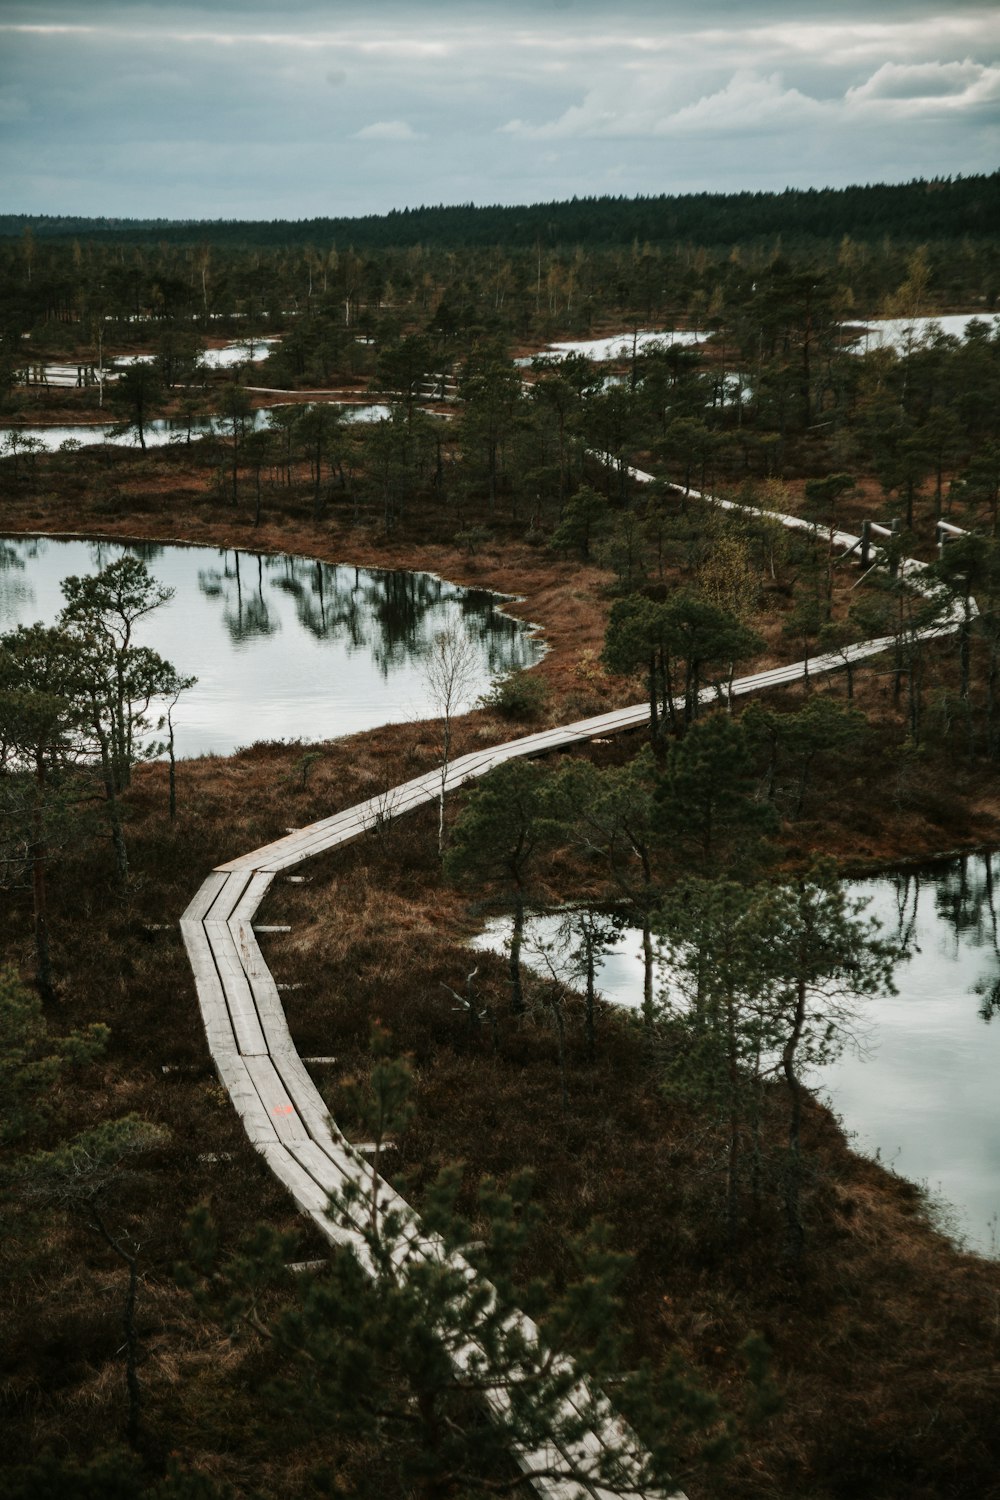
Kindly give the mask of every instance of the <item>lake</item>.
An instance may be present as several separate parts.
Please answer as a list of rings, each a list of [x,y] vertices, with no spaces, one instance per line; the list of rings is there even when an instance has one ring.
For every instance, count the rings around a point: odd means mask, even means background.
[[[911,349],[923,345],[935,330],[964,342],[967,325],[974,320],[985,323],[992,336],[996,336],[1000,323],[991,313],[964,313],[904,318],[871,320],[864,325],[864,331],[850,347],[859,352],[882,348],[893,348],[897,354],[905,354]]]
[[[514,360],[515,365],[527,368],[531,366],[533,358],[542,357],[557,360],[572,354],[579,354],[597,362],[631,359],[633,352],[640,353],[651,347],[696,346],[708,336],[704,333],[688,330],[647,331],[630,331],[592,339],[554,342],[534,356],[525,356]]]
[[[841,1118],[856,1150],[875,1156],[902,1176],[925,1186],[944,1207],[949,1233],[972,1249],[986,1255],[1000,1255],[1000,1090],[1000,925],[1000,854],[968,857],[932,868],[848,883],[852,896],[869,901],[867,912],[881,922],[884,935],[901,941],[908,956],[896,966],[897,996],[870,1000],[859,1012],[862,1051],[846,1051],[837,1061],[812,1071],[808,1081]],[[618,937],[599,968],[598,986],[606,999],[639,1010],[642,997],[642,964],[639,934],[628,929]],[[555,944],[556,963],[570,945],[558,943],[559,915],[535,917],[528,928],[532,943]],[[502,947],[509,928],[496,920],[476,942],[479,947]],[[657,988],[669,985],[667,964],[660,962]],[[524,961],[533,960],[529,943]]]
[[[123,428],[120,422],[109,421],[101,423],[0,427],[0,453],[10,457],[18,444],[28,438],[48,452],[56,452],[66,444],[81,446],[104,444],[140,448],[135,428]],[[228,423],[219,416],[207,416],[190,422],[175,418],[152,419],[144,428],[147,448],[188,442],[189,433],[192,440],[211,435],[227,436]],[[375,422],[389,417],[392,408],[384,404],[353,405],[329,403],[336,406],[346,423]],[[266,428],[272,411],[278,407],[254,409],[249,416],[247,424],[255,430]],[[294,403],[283,403],[287,407]]]
[[[500,672],[536,664],[545,648],[526,626],[501,612],[502,600],[487,591],[464,589],[426,573],[353,568],[301,558],[206,548],[41,538],[0,538],[0,634],[22,623],[53,622],[64,602],[58,585],[66,575],[94,573],[127,550],[143,558],[156,580],[175,589],[175,597],[141,624],[135,639],[154,648],[182,673],[198,675],[198,685],[182,697],[175,713],[178,755],[223,754],[258,740],[322,740],[436,714],[425,681],[425,661],[436,636],[444,630],[459,630],[473,642],[478,665],[475,683],[460,711],[470,707]]]

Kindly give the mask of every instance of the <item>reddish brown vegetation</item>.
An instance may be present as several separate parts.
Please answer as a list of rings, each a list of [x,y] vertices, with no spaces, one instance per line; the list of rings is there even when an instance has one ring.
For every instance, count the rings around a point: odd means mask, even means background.
[[[538,1264],[559,1273],[566,1230],[599,1215],[635,1258],[626,1310],[637,1356],[679,1354],[739,1412],[745,1401],[739,1346],[754,1331],[770,1343],[785,1410],[748,1442],[733,1471],[690,1484],[692,1496],[930,1499],[990,1492],[996,1470],[994,1353],[1000,1267],[959,1254],[928,1224],[918,1190],[850,1152],[828,1112],[810,1109],[809,1252],[794,1275],[779,1259],[776,1214],[766,1200],[737,1246],[725,1242],[717,1145],[711,1125],[663,1099],[654,1053],[617,1013],[602,1014],[596,1066],[587,1064],[581,1031],[571,1011],[567,1109],[560,1105],[554,1038],[540,1004],[521,1021],[502,1020],[496,1052],[487,1027],[472,1036],[443,985],[462,989],[476,913],[440,880],[432,813],[412,815],[307,870],[308,885],[276,884],[264,920],[292,922],[290,935],[270,940],[268,958],[278,980],[304,986],[288,995],[289,1022],[303,1055],[337,1055],[338,1069],[318,1071],[337,1109],[343,1080],[366,1073],[369,1024],[378,1017],[413,1060],[418,1084],[416,1120],[400,1141],[400,1166],[420,1183],[445,1161],[465,1160],[469,1179],[533,1166],[549,1226],[535,1248]],[[171,1281],[185,1212],[205,1199],[233,1238],[259,1218],[296,1227],[288,1204],[244,1139],[227,1099],[209,1072],[190,975],[176,932],[149,928],[176,919],[211,865],[432,767],[438,750],[431,726],[402,725],[327,745],[302,786],[298,747],[257,745],[230,758],[181,765],[178,824],[167,823],[164,767],[142,768],[129,797],[129,837],[139,878],[122,904],[105,850],[70,850],[53,885],[53,926],[62,985],[59,1027],[100,1017],[113,1028],[107,1060],[64,1086],[62,1130],[134,1110],[171,1131],[152,1173],[123,1192],[115,1210],[143,1244],[142,1328],[146,1442],[154,1464],[171,1448],[246,1492],[299,1494],[309,1465],[333,1459],[321,1434],[312,1452],[284,1451],[279,1434],[255,1430],[264,1354],[204,1326]],[[89,457],[78,469],[87,479],[8,501],[5,528],[185,539],[434,571],[523,596],[516,610],[545,629],[552,720],[593,712],[633,696],[598,667],[606,604],[602,572],[562,562],[499,529],[484,555],[469,556],[444,541],[445,520],[428,507],[415,534],[387,543],[336,510],[319,526],[307,520],[308,501],[271,501],[260,529],[215,496],[181,455]],[[43,1445],[85,1455],[117,1437],[121,1426],[117,1266],[80,1230],[51,1218],[37,1236],[4,1242],[6,1461],[23,1460]],[[815,800],[785,842],[789,861],[820,848],[858,864],[997,840],[997,804],[929,753],[902,772],[890,681],[874,666],[859,676],[859,698],[876,727],[864,754],[839,766],[837,796]],[[480,711],[461,723],[454,753],[519,732]],[[5,953],[29,969],[28,905],[14,898]],[[503,1011],[503,969],[485,958],[478,993]],[[613,761],[630,752],[619,743],[593,752]],[[318,1248],[300,1228],[302,1257]]]

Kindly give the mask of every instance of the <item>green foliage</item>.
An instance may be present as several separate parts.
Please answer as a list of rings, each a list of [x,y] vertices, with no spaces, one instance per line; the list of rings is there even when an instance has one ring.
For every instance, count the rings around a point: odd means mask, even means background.
[[[554,820],[547,772],[532,762],[515,757],[495,767],[470,791],[452,833],[451,843],[443,862],[447,877],[493,894],[514,911],[509,957],[511,1011],[517,1014],[525,1010],[520,960],[526,907],[538,858],[551,841],[559,824]]]
[[[455,532],[454,537],[455,545],[463,548],[470,556],[474,556],[485,549],[493,540],[493,534],[489,528],[476,525]]]
[[[583,560],[589,560],[592,544],[606,536],[612,524],[607,502],[590,487],[582,486],[566,503],[560,521],[551,538],[551,544],[554,549],[563,551],[578,550]]]
[[[83,1030],[59,1036],[51,1035],[38,994],[22,985],[11,967],[0,968],[0,1095],[4,1100],[4,1111],[0,1123],[0,1145],[8,1146],[36,1132],[59,1111],[58,1083],[65,1070],[91,1062],[103,1053],[110,1033],[106,1026],[95,1022]]]
[[[555,773],[550,787],[550,805],[561,838],[575,844],[581,853],[599,858],[606,867],[612,899],[625,902],[642,926],[644,965],[643,1019],[650,1030],[654,1020],[652,922],[662,894],[657,878],[656,863],[662,855],[662,840],[657,808],[658,769],[652,752],[647,746],[623,766],[600,770],[588,761],[569,761]]]
[[[762,842],[778,825],[772,807],[756,798],[757,783],[742,724],[723,712],[716,712],[692,725],[683,739],[670,745],[664,776],[657,794],[661,835],[678,867],[708,873],[725,866],[735,875],[753,868],[767,856]]]
[[[20,1158],[15,1166],[26,1197],[90,1217],[100,1213],[102,1201],[112,1188],[117,1191],[146,1155],[164,1145],[169,1134],[165,1127],[145,1120],[134,1113],[116,1119],[104,1121],[47,1150],[37,1151]]]
[[[666,194],[624,198],[615,194],[512,207],[424,206],[355,217],[257,221],[179,222],[161,218],[123,221],[96,217],[10,214],[0,219],[0,231],[19,240],[29,226],[41,243],[87,237],[116,255],[120,244],[216,247],[230,255],[242,251],[258,266],[262,247],[286,254],[289,246],[347,244],[367,254],[390,247],[428,247],[448,250],[484,248],[494,259],[497,245],[534,254],[537,245],[582,246],[591,249],[640,243],[720,246],[728,254],[736,235],[743,243],[789,244],[828,240],[841,251],[845,239],[872,252],[887,236],[908,245],[943,239],[957,246],[964,237],[989,240],[988,227],[997,221],[1000,173],[898,183],[773,192]]]
[[[749,748],[765,771],[768,800],[773,803],[778,799],[779,787],[788,787],[782,799],[785,812],[795,819],[802,815],[816,768],[828,757],[835,758],[859,744],[867,732],[867,720],[862,712],[846,706],[827,694],[816,693],[795,712],[775,711],[758,702],[749,704],[741,719]]]
[[[66,602],[59,622],[73,633],[80,663],[74,690],[85,704],[91,725],[102,746],[106,739],[110,770],[118,790],[128,785],[132,763],[139,756],[138,736],[150,727],[146,715],[154,698],[170,695],[194,684],[195,678],[184,679],[153,650],[133,644],[136,624],[173,597],[173,590],[156,582],[143,560],[126,552],[94,575],[66,577],[61,586]]]
[[[86,720],[85,708],[79,701],[79,642],[66,629],[38,625],[20,626],[0,639],[0,745],[7,772],[17,767],[43,773],[73,761],[82,753],[81,738]]]
[[[817,861],[800,877],[744,887],[725,879],[684,881],[673,891],[661,917],[676,986],[667,999],[674,1029],[686,1033],[686,1044],[667,1062],[666,1085],[718,1112],[726,1131],[728,1228],[735,1235],[748,1154],[756,1192],[761,1183],[758,1130],[759,1084],[765,1070],[783,1074],[788,1096],[788,1148],[780,1176],[789,1252],[796,1258],[802,1251],[805,1235],[801,1209],[803,1070],[832,1059],[854,1039],[859,1004],[869,996],[893,991],[893,968],[900,955],[894,945],[882,939],[878,923],[865,915],[866,902],[847,897],[830,861]]]
[[[244,1329],[266,1343],[271,1378],[260,1399],[281,1412],[287,1440],[324,1428],[335,1485],[360,1497],[412,1493],[435,1496],[500,1492],[519,1487],[514,1454],[529,1456],[532,1472],[572,1481],[587,1472],[611,1494],[663,1486],[690,1461],[722,1457],[733,1449],[733,1426],[715,1398],[695,1385],[676,1361],[660,1376],[645,1366],[621,1379],[628,1359],[620,1335],[620,1292],[627,1264],[601,1226],[567,1237],[559,1283],[530,1271],[533,1246],[546,1224],[526,1173],[507,1183],[482,1182],[474,1223],[458,1211],[462,1169],[451,1165],[426,1188],[421,1234],[414,1235],[401,1210],[375,1211],[375,1174],[368,1186],[349,1184],[331,1200],[331,1212],[354,1236],[317,1276],[298,1275],[290,1288],[284,1265],[290,1242],[267,1228],[257,1228],[227,1257],[207,1209],[197,1210],[188,1227],[189,1260],[177,1272],[202,1309],[234,1333]],[[612,1451],[595,1458],[580,1440],[601,1419],[602,1399],[590,1383],[611,1377],[648,1433],[652,1456],[639,1462]],[[391,1060],[381,1039],[368,1116],[377,1124],[399,1125],[408,1109],[407,1067]],[[573,1362],[551,1350],[572,1350]]]
[[[842,496],[855,488],[855,479],[853,475],[845,473],[834,473],[821,478],[810,479],[806,483],[804,493],[807,504],[806,513],[810,518],[824,525],[835,526],[837,522],[837,503]]]
[[[531,761],[513,758],[495,767],[469,792],[453,831],[452,844],[445,858],[445,871],[453,879],[525,890],[533,862],[545,845],[551,830],[546,771]]]
[[[488,692],[479,699],[480,706],[511,720],[526,722],[535,722],[542,718],[548,705],[548,689],[544,679],[536,672],[522,669],[509,672],[495,679]]]
[[[730,612],[714,604],[692,589],[680,589],[664,602],[656,602],[641,595],[631,595],[613,604],[606,631],[603,660],[610,671],[622,675],[645,671],[647,677],[653,735],[655,739],[660,716],[677,729],[695,720],[705,674],[715,665],[724,665],[731,671],[736,662],[752,655],[763,647],[759,637]]]
[[[163,394],[163,388],[160,370],[153,363],[138,362],[128,366],[110,388],[110,402],[121,414],[125,429],[134,429],[140,446],[144,451],[146,447],[145,434]]]

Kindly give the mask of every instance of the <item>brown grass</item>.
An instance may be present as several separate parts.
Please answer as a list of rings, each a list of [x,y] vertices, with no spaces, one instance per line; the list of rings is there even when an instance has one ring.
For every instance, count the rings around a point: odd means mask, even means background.
[[[292,933],[267,940],[275,977],[305,986],[287,995],[290,1026],[303,1055],[337,1055],[339,1066],[320,1075],[335,1109],[342,1110],[344,1080],[367,1075],[369,1024],[378,1017],[414,1064],[418,1113],[398,1145],[416,1196],[438,1165],[466,1161],[469,1209],[476,1178],[532,1165],[547,1215],[534,1251],[537,1267],[561,1273],[567,1232],[597,1214],[635,1258],[624,1314],[637,1357],[679,1354],[739,1412],[747,1397],[739,1346],[752,1331],[768,1339],[786,1405],[727,1474],[690,1483],[693,1499],[808,1496],[817,1500],[935,1500],[996,1492],[995,1356],[1000,1267],[956,1252],[929,1224],[917,1189],[850,1152],[832,1116],[814,1105],[807,1113],[809,1251],[797,1274],[782,1263],[775,1190],[747,1217],[739,1244],[726,1244],[715,1127],[662,1095],[654,1056],[618,1012],[602,1011],[597,1066],[585,1061],[578,1010],[569,1005],[568,1109],[560,1107],[553,1032],[538,1002],[522,1023],[504,1019],[497,1054],[486,1030],[472,1037],[442,985],[461,989],[470,962],[463,942],[480,918],[465,896],[443,885],[434,853],[434,813],[427,809],[305,868],[310,884],[274,883],[264,920],[292,922]],[[211,866],[432,766],[437,752],[433,725],[399,725],[325,745],[303,788],[295,771],[301,748],[258,744],[229,758],[180,765],[178,824],[167,823],[164,767],[142,767],[128,800],[129,838],[138,877],[126,900],[118,898],[105,849],[70,849],[53,883],[53,921],[61,989],[57,1028],[103,1018],[114,1031],[107,1058],[64,1083],[56,1135],[133,1109],[171,1132],[147,1174],[115,1197],[116,1222],[142,1243],[141,1317],[147,1458],[155,1471],[171,1448],[243,1493],[305,1495],[308,1466],[331,1456],[322,1434],[298,1452],[258,1426],[262,1352],[254,1340],[233,1343],[203,1321],[171,1279],[186,1211],[206,1200],[232,1239],[258,1219],[298,1231],[303,1259],[319,1249],[246,1142],[225,1095],[209,1071],[187,963],[175,932],[149,933],[146,924],[175,920]],[[608,579],[508,536],[472,559],[440,540],[382,539],[337,515],[316,527],[294,505],[257,531],[205,493],[200,477],[167,460],[109,469],[122,483],[111,505],[97,487],[12,499],[6,525],[241,544],[375,564],[428,567],[456,580],[521,593],[520,614],[544,626],[553,721],[630,700],[630,686],[606,679],[598,664]],[[36,1223],[20,1205],[0,1249],[2,1396],[8,1433],[2,1464],[21,1462],[44,1446],[84,1456],[118,1437],[123,1417],[117,1312],[124,1277],[112,1256],[79,1226],[51,1215]],[[876,666],[859,675],[859,700],[875,726],[864,752],[832,768],[837,794],[814,799],[784,840],[790,862],[820,847],[857,864],[997,840],[997,797],[977,766],[960,769],[933,748],[902,777],[890,682]],[[10,898],[4,952],[30,968],[27,895]],[[521,731],[480,711],[461,722],[456,753]],[[500,961],[482,958],[478,992],[503,1013],[506,982]],[[777,1088],[764,1099],[776,1162],[784,1105]],[[631,753],[622,741],[593,751],[609,762]]]

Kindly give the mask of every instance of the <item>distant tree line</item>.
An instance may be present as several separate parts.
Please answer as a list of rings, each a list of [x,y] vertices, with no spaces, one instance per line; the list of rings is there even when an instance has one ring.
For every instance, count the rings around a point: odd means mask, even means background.
[[[1000,213],[1000,173],[883,184],[774,192],[666,194],[629,198],[606,195],[527,205],[430,205],[356,217],[335,216],[293,221],[131,219],[9,214],[0,216],[0,236],[18,236],[29,226],[38,237],[82,236],[114,243],[188,243],[205,239],[219,245],[280,246],[332,240],[361,249],[423,247],[452,249],[580,245],[590,248],[627,244],[636,238],[662,244],[687,241],[714,247],[783,236],[824,240],[844,233],[872,242],[887,234],[909,240],[993,236]]]

